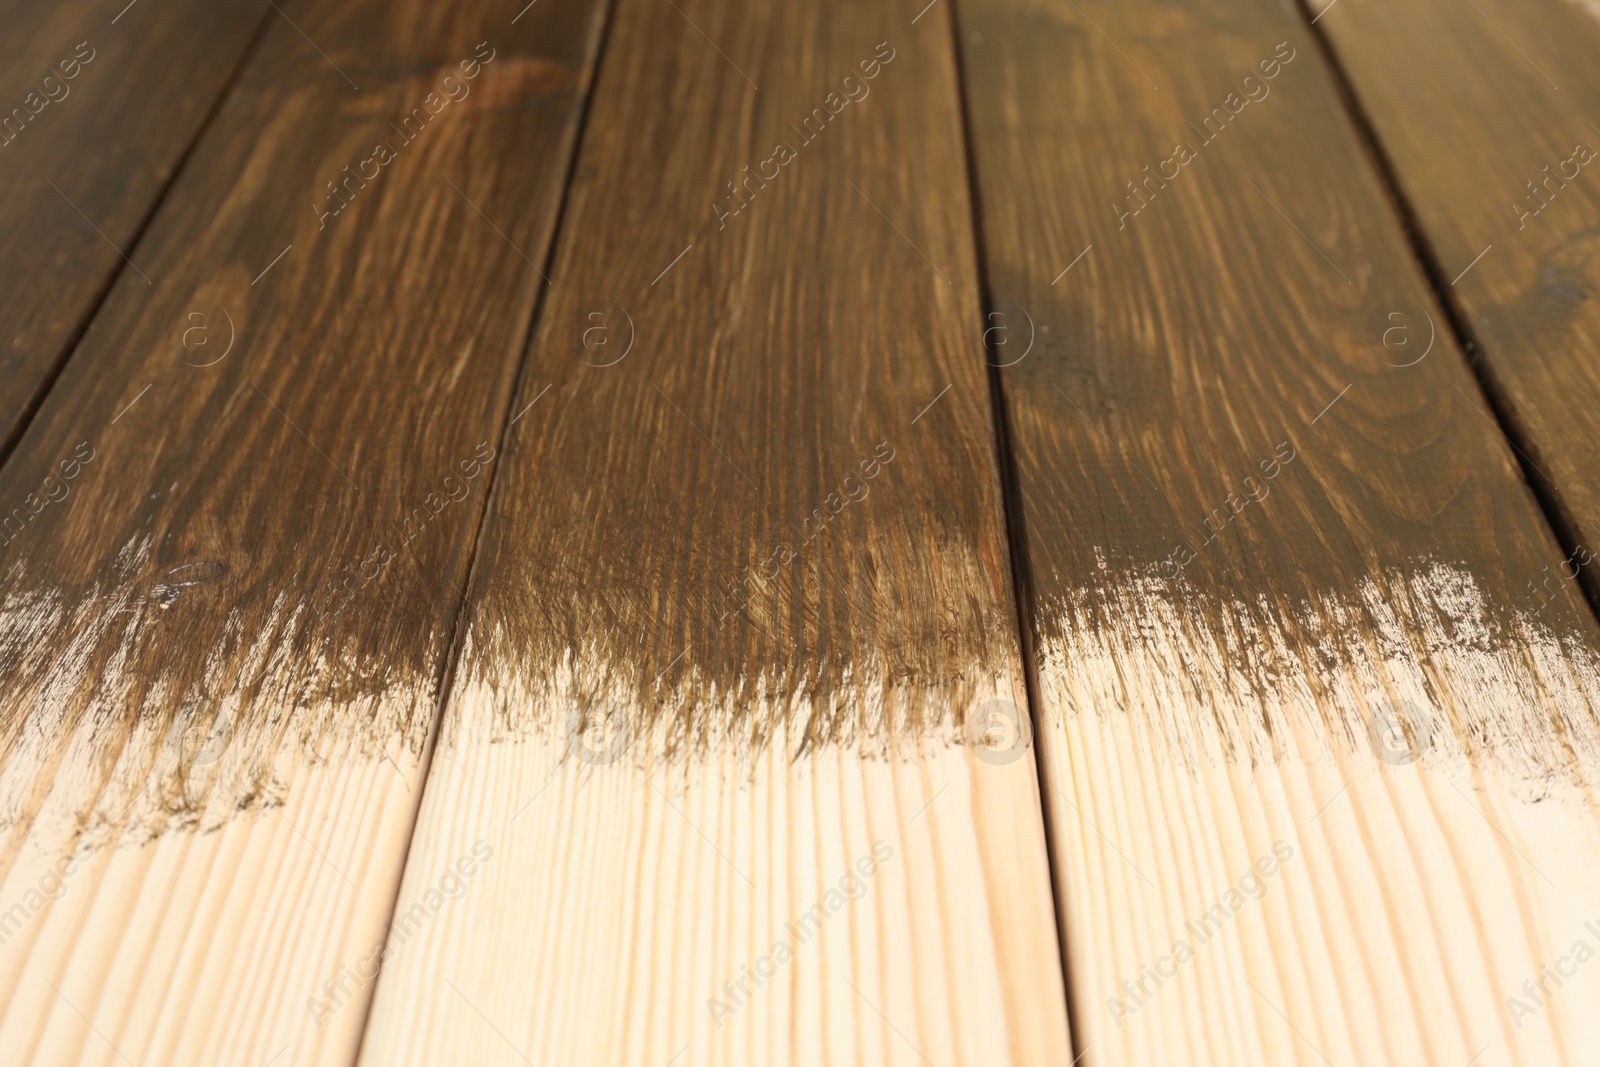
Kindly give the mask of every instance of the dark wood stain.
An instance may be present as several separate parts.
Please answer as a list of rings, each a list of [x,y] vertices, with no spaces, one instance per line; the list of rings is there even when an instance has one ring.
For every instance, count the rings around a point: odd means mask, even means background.
[[[1349,708],[1380,698],[1389,660],[1417,663],[1429,703],[1467,753],[1497,753],[1534,775],[1599,759],[1591,685],[1600,632],[1577,590],[1555,590],[1547,604],[1530,596],[1528,583],[1563,558],[1486,406],[1345,115],[1317,49],[1295,12],[1271,3],[1097,5],[1095,30],[1071,3],[963,0],[960,17],[992,303],[1020,332],[1025,311],[1037,332],[1031,354],[1001,372],[1015,453],[1037,638],[1047,652],[1103,645],[1162,654],[1166,642],[1215,650],[1226,677],[1176,652],[1169,674],[1186,694],[1158,714],[1203,719],[1237,759],[1283,752],[1282,723],[1247,710],[1305,683],[1307,712],[1332,744],[1359,744],[1363,726]],[[1520,707],[1488,706],[1463,658],[1496,649],[1509,658]],[[1588,682],[1548,702],[1531,672],[1536,648],[1556,648]],[[1454,98],[1448,111],[1462,122],[1516,123],[1518,107],[1466,107]],[[1404,34],[1364,55],[1361,64],[1406,71]],[[1133,692],[1101,706],[1054,709],[1118,719],[1141,703]],[[1380,111],[1430,125],[1439,109],[1397,98]],[[1385,348],[1383,331],[1401,307],[1415,344]],[[1576,390],[1569,408],[1550,407],[1553,426],[1582,427]],[[1471,138],[1491,157],[1504,139],[1487,128]],[[1426,359],[1414,360],[1431,317],[1437,335]],[[1054,666],[1069,680],[1092,667],[1072,659]],[[1432,150],[1419,129],[1406,135],[1412,155]],[[1226,108],[1212,135],[1197,127],[1214,107]],[[1428,26],[1472,20],[1436,11]],[[1375,694],[1351,689],[1364,671]],[[1169,163],[1182,143],[1195,158]],[[1166,176],[1132,191],[1160,166]]]
[[[74,783],[170,774],[174,817],[191,808],[184,760],[162,762],[166,738],[223,729],[233,737],[240,806],[272,796],[274,756],[321,759],[341,747],[421,746],[430,725],[437,683],[535,304],[599,34],[600,4],[538,5],[513,26],[498,4],[359,3],[303,10],[273,24],[133,255],[152,284],[125,270],[0,477],[4,514],[25,509],[0,546],[0,751],[8,755],[2,822],[14,853],[73,738],[88,738],[89,768],[74,767]],[[405,138],[393,123],[460,90]],[[343,181],[348,204],[329,218],[332,180]],[[378,144],[390,144],[394,159],[362,168]],[[475,77],[465,78],[459,64],[477,57]]]
[[[1519,4],[1481,0],[1476,11],[1430,0],[1406,5],[1355,4],[1319,20],[1392,167],[1437,266],[1450,296],[1481,350],[1475,353],[1539,482],[1552,489],[1576,542],[1565,570],[1577,569],[1595,597],[1600,597],[1600,571],[1593,557],[1600,526],[1600,430],[1594,417],[1600,395],[1600,209],[1600,7],[1580,0],[1536,0]],[[1580,145],[1591,155],[1588,164],[1572,158]],[[1539,586],[1548,575],[1529,576]]]
[[[539,401],[513,429],[482,544],[480,580],[472,589],[465,683],[494,689],[498,731],[512,736],[612,702],[671,749],[764,744],[779,727],[795,726],[806,746],[842,742],[881,752],[892,742],[952,736],[970,697],[1020,670],[988,394],[953,51],[946,22],[868,4],[764,5],[759,14],[701,4],[682,14],[667,4],[623,2],[607,52],[526,377],[513,411]]]
[[[240,60],[256,28],[271,9],[257,0],[148,4],[111,22],[118,11],[88,0],[43,5],[7,0],[0,12],[0,184],[0,448],[8,448],[114,277],[128,269],[118,249],[126,253]]]

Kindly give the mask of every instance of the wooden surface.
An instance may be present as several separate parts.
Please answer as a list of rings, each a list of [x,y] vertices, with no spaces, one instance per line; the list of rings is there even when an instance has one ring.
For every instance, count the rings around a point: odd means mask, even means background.
[[[80,0],[44,5],[8,0],[0,9],[0,191],[0,449],[8,450],[115,277],[132,269],[125,258],[270,9],[256,0],[146,4],[125,10],[122,3]]]
[[[555,224],[603,13],[600,4],[541,5],[516,22],[496,4],[357,4],[293,8],[277,17],[131,256],[148,279],[125,270],[0,477],[6,507],[54,495],[4,545],[0,656],[7,676],[0,719],[0,901],[23,908],[0,949],[0,1045],[16,1063],[351,1063],[372,985],[346,977],[383,935],[420,791],[420,772],[457,609]],[[311,1010],[324,982],[345,982],[336,1011]],[[394,157],[367,164],[381,142]]]
[[[1503,401],[1509,430],[1534,468],[1533,478],[1553,492],[1572,528],[1573,550],[1530,576],[1520,594],[1535,605],[1555,596],[1573,595],[1573,574],[1600,598],[1600,580],[1593,562],[1600,521],[1600,430],[1592,414],[1600,404],[1600,305],[1594,298],[1600,283],[1600,21],[1600,6],[1578,0],[1475,0],[1473,9],[1432,0],[1413,4],[1348,3],[1318,19],[1353,87],[1421,230],[1429,255],[1480,349],[1479,358]]]
[[[1031,1064],[1581,1065],[1600,1041],[1584,964],[1598,950],[1600,625],[1581,589],[1595,484],[1594,162],[1519,218],[1523,184],[1600,139],[1593,1],[1443,3],[1041,0],[379,4],[0,4],[0,120],[84,40],[95,53],[0,149],[0,1060],[32,1064]]]
[[[393,938],[363,1050],[363,1063],[818,1063],[1063,1064],[1072,1060],[1032,752],[1009,731],[1004,709],[1026,708],[987,387],[949,14],[850,3],[726,5],[623,0],[609,40],[517,411],[534,404],[511,430],[468,601],[466,636],[398,902],[404,917],[480,842],[493,853],[464,896]],[[840,881],[876,856],[882,860],[856,891]],[[734,201],[727,187],[749,165],[760,176]],[[820,933],[795,933],[821,907]],[[983,744],[962,744],[969,721]]]
[[[1525,584],[1562,557],[1448,330],[1298,13],[1268,2],[1118,5],[968,0],[960,21],[993,309],[1010,325],[999,357],[1017,476],[1041,706],[1038,711],[1077,1034],[1085,1063],[1582,1063],[1600,1034],[1577,989],[1530,1016],[1511,1017],[1506,1000],[1584,937],[1600,855],[1590,789],[1600,762],[1596,623],[1577,594],[1530,605]],[[1415,709],[1414,763],[1368,726],[1389,705]],[[1416,154],[1439,140],[1430,106],[1407,102]],[[1406,65],[1400,43],[1371,64]],[[1145,166],[1165,170],[1134,200]],[[1435,10],[1429,26],[1476,18]]]

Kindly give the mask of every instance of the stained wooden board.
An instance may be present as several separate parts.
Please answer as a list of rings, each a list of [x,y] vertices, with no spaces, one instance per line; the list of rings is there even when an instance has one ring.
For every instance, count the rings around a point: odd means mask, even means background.
[[[6,0],[0,12],[0,192],[0,448],[8,447],[115,276],[130,266],[124,257],[271,8],[257,0],[146,4],[136,9],[106,0],[77,0],[45,5]]]
[[[372,989],[371,947],[382,939],[420,791],[420,772],[448,647],[531,320],[601,27],[601,4],[542,4],[520,16],[498,4],[285,4],[131,256],[147,278],[125,270],[0,477],[0,500],[28,511],[0,555],[0,753],[0,1043],[9,1062],[192,1064],[351,1063]],[[339,1009],[320,1015],[310,1006],[329,983],[342,983]]]
[[[362,1055],[362,1063],[1064,1063],[1072,1060],[999,489],[949,13],[896,3],[747,4],[622,2],[610,33],[542,311],[468,596],[465,633]]]
[[[1451,298],[1479,345],[1477,356],[1504,403],[1505,415],[1539,482],[1550,490],[1578,544],[1565,560],[1547,561],[1518,592],[1533,604],[1566,593],[1575,573],[1600,598],[1600,576],[1593,563],[1600,526],[1600,432],[1594,417],[1600,393],[1600,179],[1600,6],[1590,0],[1539,0],[1523,3],[1475,0],[1473,7],[1433,1],[1399,6],[1360,2],[1315,14],[1391,167]]]
[[[1299,13],[1268,1],[1188,4],[962,0],[959,19],[990,288],[1021,510],[1045,784],[1077,1036],[1086,1064],[1586,1063],[1600,1035],[1584,994],[1541,977],[1544,965],[1571,970],[1574,942],[1588,939],[1600,851],[1591,787],[1600,764],[1600,632],[1579,595],[1530,602],[1526,583],[1563,558],[1455,344]],[[1541,979],[1552,996],[1514,1018],[1507,1002]],[[1394,101],[1418,122],[1432,122],[1426,101]]]

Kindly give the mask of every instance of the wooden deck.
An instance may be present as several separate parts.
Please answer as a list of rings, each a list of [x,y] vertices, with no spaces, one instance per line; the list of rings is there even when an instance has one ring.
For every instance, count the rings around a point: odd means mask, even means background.
[[[1593,0],[963,0],[723,4],[705,0],[0,1],[0,1062],[43,1065],[752,1064],[1582,1066],[1600,1039],[1600,620],[1600,6]]]

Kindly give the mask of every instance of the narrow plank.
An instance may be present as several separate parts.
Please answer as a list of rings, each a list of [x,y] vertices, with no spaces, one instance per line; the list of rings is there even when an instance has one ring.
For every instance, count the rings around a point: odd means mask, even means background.
[[[371,945],[381,936],[399,879],[452,627],[535,305],[604,13],[600,4],[540,5],[517,20],[499,4],[363,3],[284,7],[133,254],[150,283],[124,272],[0,478],[0,500],[47,500],[5,546],[0,652],[7,682],[0,694],[0,1045],[11,1062],[213,1064],[351,1063],[372,989]],[[336,1011],[312,1010],[329,987],[340,989]]]
[[[128,266],[124,256],[270,9],[258,0],[186,1],[129,7],[112,0],[71,0],[47,5],[7,0],[0,11],[0,201],[0,448],[10,445],[114,276]]]
[[[1022,0],[962,0],[960,23],[989,278],[1015,462],[1040,696],[1039,735],[1077,1035],[1087,1064],[1586,1063],[1600,1033],[1583,997],[1541,977],[1589,933],[1600,851],[1592,794],[1600,757],[1600,634],[1580,595],[1529,604],[1524,585],[1562,556],[1468,372],[1301,18],[1268,0],[1189,5]],[[1554,1001],[1514,1017],[1507,1002],[1544,979]]]
[[[1578,577],[1600,601],[1600,573],[1591,565],[1600,528],[1600,433],[1592,414],[1600,404],[1600,305],[1593,298],[1600,281],[1600,134],[1600,6],[1586,0],[1476,1],[1471,9],[1429,0],[1409,5],[1350,4],[1335,14],[1313,16],[1336,51],[1420,227],[1452,302],[1475,337],[1478,358],[1492,381],[1520,446],[1554,497],[1577,545],[1568,558],[1532,575],[1520,594],[1536,606]]]
[[[522,395],[483,537],[464,639],[363,1050],[362,1063],[719,1063],[1065,1064],[1072,1059],[1016,626],[986,376],[953,44],[945,11],[914,21],[922,4],[624,2],[610,35]]]

